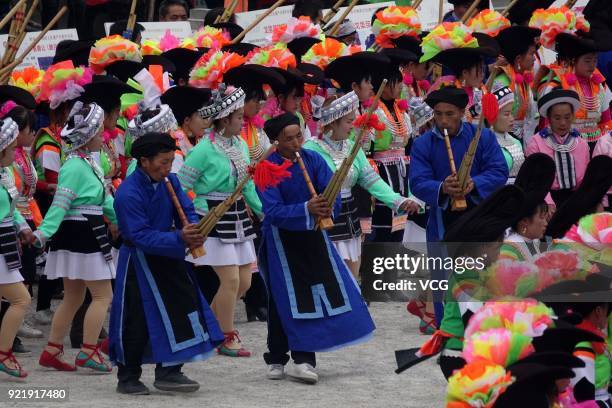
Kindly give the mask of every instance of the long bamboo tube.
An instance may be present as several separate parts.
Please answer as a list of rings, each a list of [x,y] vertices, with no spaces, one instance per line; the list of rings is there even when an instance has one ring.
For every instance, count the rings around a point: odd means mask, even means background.
[[[451,168],[451,174],[457,176],[457,171],[452,150],[448,133],[448,131],[445,127],[444,132],[444,138],[448,156],[449,160],[450,170]],[[458,199],[457,198],[452,199],[452,204],[451,209],[454,211],[461,211],[467,209],[467,203],[465,198]]]
[[[166,177],[164,181],[167,189],[170,195],[172,201],[178,214],[180,220],[184,228],[186,226],[190,224],[186,216],[174,189],[171,183],[167,177]],[[206,254],[203,247],[190,247],[190,251],[194,259],[204,256]]]
[[[577,1],[578,0],[567,0],[565,4],[565,8],[566,7],[569,9],[573,8]]]
[[[465,23],[476,13],[474,13],[481,0],[474,0],[473,2],[468,9],[461,19],[461,23]]]
[[[10,21],[15,13],[20,9],[21,5],[25,3],[27,1],[25,0],[20,0],[4,17],[0,22],[0,30]]]
[[[23,22],[26,8],[26,4],[24,3],[15,14],[14,18],[11,22],[7,39],[7,45],[1,61],[0,66],[4,66],[10,63],[10,55],[15,52],[16,43],[18,39],[21,25]]]
[[[413,4],[410,6],[416,10],[421,4],[423,0],[415,0]]]
[[[507,16],[512,8],[513,7],[517,4],[519,0],[512,0],[512,2],[508,4],[502,12],[501,11],[502,16],[507,17]]]
[[[37,44],[47,33],[63,16],[68,10],[68,6],[64,5],[55,16],[41,32],[37,36],[32,42],[24,51],[21,55],[20,55],[11,63],[5,67],[0,70],[0,77],[11,71],[23,61],[23,60],[31,51]]]
[[[232,0],[232,1],[228,7],[224,9],[223,13],[216,18],[214,22],[214,24],[227,22],[237,6],[238,2],[238,0]]]
[[[323,27],[328,24],[339,11],[339,8],[344,4],[345,0],[338,0],[327,13],[321,20],[321,27]]]
[[[342,13],[329,33],[330,36],[335,36],[341,25],[344,20],[352,10],[357,4],[359,0],[352,0],[347,7]]]
[[[136,11],[137,1],[139,0],[132,0],[130,11],[127,24],[126,27],[126,32],[133,32],[134,27],[135,27],[137,15],[136,16]],[[131,38],[131,33],[130,36]]]
[[[303,161],[298,151],[295,153],[298,164],[302,172],[309,191],[312,198],[316,198],[318,195],[316,191]],[[322,230],[327,230],[333,228],[334,222],[329,216],[324,218],[319,218],[317,222],[318,227]]]
[[[264,19],[284,3],[287,0],[277,0],[274,4],[263,13],[246,28],[235,38],[232,40],[231,44],[235,44],[240,43],[245,36],[249,32],[256,26]]]
[[[343,161],[339,168],[337,169],[325,190],[323,194],[327,202],[328,206],[332,207],[337,195],[340,191],[345,178],[346,178],[355,159],[361,147],[363,133],[371,116],[378,106],[381,95],[387,83],[387,79],[384,78],[376,94],[372,103],[366,112],[366,119],[365,124],[360,127],[355,138],[355,142],[348,156]]]
[[[16,34],[16,39],[10,47],[9,47],[7,43],[7,48],[1,66],[5,66],[13,61],[26,36],[26,28],[32,16],[38,5],[38,0],[34,0],[28,12],[23,20],[21,24],[18,28]],[[5,74],[0,80],[0,84],[4,84],[8,83],[11,74]]]
[[[444,9],[443,4],[444,6],[444,0],[439,0],[439,13],[438,24],[441,24],[443,20],[444,14]]]

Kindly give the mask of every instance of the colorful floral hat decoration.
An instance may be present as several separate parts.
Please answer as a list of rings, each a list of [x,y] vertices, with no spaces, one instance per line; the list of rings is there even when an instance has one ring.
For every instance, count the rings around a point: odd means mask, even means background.
[[[287,48],[286,44],[278,43],[278,44],[266,46],[252,51],[246,56],[246,64],[254,64],[285,69],[292,68],[296,68],[297,64],[295,55]]]
[[[77,99],[84,91],[84,86],[92,81],[93,73],[91,69],[83,67],[75,68],[71,60],[66,60],[50,66],[46,71],[43,77],[39,97],[39,101],[48,101],[51,109],[56,109],[61,103]]]
[[[142,62],[142,56],[137,44],[124,38],[119,35],[111,35],[98,40],[90,50],[89,61],[89,65],[95,74],[103,74],[107,66],[114,62],[121,60],[125,60],[138,62]]]
[[[555,40],[558,34],[563,33],[573,33],[577,30],[588,32],[589,28],[588,22],[582,17],[578,18],[577,14],[564,6],[559,8],[537,9],[533,14],[529,22],[529,27],[540,29],[542,32],[540,39],[541,44],[546,48],[554,50]]]
[[[312,46],[302,57],[302,62],[317,65],[320,69],[325,69],[331,62],[340,57],[352,55],[351,54],[356,50],[333,38],[327,37],[322,41]]]
[[[479,360],[485,360],[506,367],[531,354],[535,351],[532,342],[532,338],[521,333],[516,332],[503,328],[497,328],[475,333],[465,340],[463,352],[463,358],[469,363],[475,362]]]
[[[445,408],[488,408],[493,407],[495,402],[500,395],[514,382],[514,377],[501,366],[487,361],[481,360],[466,365],[451,376],[448,383]]]
[[[399,6],[390,6],[378,12],[372,26],[372,31],[375,35],[377,44],[384,48],[391,48],[395,46],[391,40],[404,36],[410,36],[418,38],[421,33],[421,25],[417,11],[413,7]]]
[[[513,296],[520,297],[525,297],[537,291],[538,285],[538,269],[533,263],[529,262],[514,261],[507,259],[501,259],[496,262],[487,269],[487,277],[486,286],[493,297]]]
[[[321,28],[317,25],[313,24],[310,18],[306,16],[302,16],[298,18],[291,17],[288,23],[274,27],[271,39],[271,44],[282,43],[287,44],[296,39],[305,37],[316,38],[320,37],[322,33]]]
[[[244,64],[245,58],[235,53],[211,49],[198,60],[191,71],[190,76],[189,85],[201,88],[217,89],[223,81],[223,75],[231,69]]]
[[[21,70],[15,70],[13,71],[9,80],[9,84],[24,89],[34,96],[35,100],[39,98],[42,83],[45,72],[44,70],[40,70],[33,66],[29,66]]]
[[[494,37],[498,35],[500,31],[511,26],[510,21],[500,13],[491,9],[485,9],[469,20],[467,26],[474,32],[480,32],[488,35]]]
[[[193,37],[196,47],[201,48],[210,48],[219,49],[222,47],[231,43],[231,38],[228,31],[208,26],[204,26],[197,30]]]
[[[458,22],[451,23],[445,22],[435,27],[427,36],[423,38],[421,45],[423,52],[420,62],[425,62],[433,58],[439,53],[445,50],[456,48],[477,48],[479,45],[477,39],[472,34],[472,30],[462,23]]]
[[[475,333],[497,328],[503,328],[532,337],[541,336],[545,330],[553,325],[553,321],[554,311],[543,304],[533,299],[508,299],[508,301],[498,301],[486,302],[484,306],[471,317],[465,331],[464,337],[469,338]]]

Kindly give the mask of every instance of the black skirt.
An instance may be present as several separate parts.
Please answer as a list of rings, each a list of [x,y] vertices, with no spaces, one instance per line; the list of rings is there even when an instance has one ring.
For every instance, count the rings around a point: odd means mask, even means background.
[[[230,243],[243,242],[255,238],[255,230],[246,208],[246,204],[243,198],[239,198],[221,218],[215,226],[208,236],[218,238],[225,243]],[[209,210],[222,203],[224,199],[218,199],[206,198]]]
[[[361,235],[361,228],[359,218],[357,214],[358,212],[357,205],[352,195],[341,199],[341,211],[339,215],[334,218],[334,225],[332,229],[328,231],[329,238],[333,241],[339,241],[348,240]]]

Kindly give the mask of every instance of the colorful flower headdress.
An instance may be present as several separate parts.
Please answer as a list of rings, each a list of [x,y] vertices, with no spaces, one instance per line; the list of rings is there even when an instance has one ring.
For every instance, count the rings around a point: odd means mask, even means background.
[[[9,80],[9,84],[24,89],[34,96],[35,99],[38,99],[40,94],[42,82],[45,71],[36,68],[30,65],[22,70],[15,70],[13,71]]]
[[[375,35],[377,44],[384,48],[391,48],[394,46],[391,40],[404,36],[411,36],[417,38],[421,33],[421,25],[417,11],[413,7],[391,6],[380,11],[376,14],[376,18],[372,26],[372,31]]]
[[[84,86],[92,81],[93,73],[91,69],[83,67],[75,68],[71,60],[66,60],[50,66],[44,74],[40,91],[39,101],[45,101],[49,102],[50,108],[53,109],[57,108],[61,103],[73,100],[79,97],[84,91]]]
[[[321,28],[317,25],[313,24],[310,18],[306,16],[302,16],[298,18],[291,17],[288,23],[274,27],[271,39],[271,44],[282,43],[286,44],[296,39],[305,37],[318,38],[321,36]]]
[[[362,50],[347,45],[335,39],[329,37],[322,40],[321,42],[314,45],[303,55],[301,60],[302,62],[317,65],[320,69],[325,69],[331,62],[340,57],[347,56]]]
[[[278,43],[278,44],[266,46],[252,51],[246,56],[246,64],[254,64],[285,69],[292,68],[296,68],[297,64],[295,55],[287,48],[286,44]]]
[[[541,336],[545,330],[553,325],[553,321],[554,311],[543,304],[533,299],[509,299],[506,301],[498,301],[486,302],[484,306],[471,317],[464,334],[465,338],[469,338],[476,333],[498,328],[503,328],[532,337]]]
[[[161,103],[161,96],[166,90],[170,88],[168,73],[163,71],[162,67],[158,65],[152,65],[147,69],[143,69],[133,77],[142,90],[143,98],[138,104],[138,112],[128,124],[128,132],[136,139],[149,132],[169,132],[176,129],[178,125],[172,111],[169,106]],[[144,120],[142,114],[148,110],[154,110],[159,108],[159,112],[152,118]]]
[[[472,30],[462,23],[458,22],[451,23],[445,22],[435,27],[423,40],[421,46],[424,53],[419,62],[424,62],[433,58],[439,53],[443,51],[455,48],[475,48],[479,46],[477,39],[472,34]]]
[[[468,21],[467,26],[474,32],[480,32],[488,35],[494,37],[498,35],[500,31],[511,26],[510,21],[500,13],[491,9],[485,9]]]
[[[170,30],[166,30],[165,34],[158,40],[151,39],[143,40],[141,48],[141,52],[143,56],[150,55],[159,55],[167,51],[177,48],[183,48],[195,50],[196,49],[195,42],[192,38],[187,38],[182,41],[179,38],[172,34]]]
[[[196,47],[201,48],[210,48],[219,49],[222,47],[231,43],[231,38],[228,31],[208,26],[204,26],[197,30],[194,35],[193,38]]]
[[[612,213],[606,212],[593,214],[581,218],[578,224],[573,226],[564,237],[564,241],[569,242],[574,242],[585,245],[596,250],[601,251],[609,250],[612,246]]]
[[[540,29],[542,32],[540,39],[541,44],[545,47],[554,50],[555,40],[558,34],[565,33],[574,33],[578,30],[589,32],[589,24],[583,16],[579,16],[567,7],[564,6],[559,8],[537,9],[533,14],[529,22],[529,27]]]
[[[202,88],[217,89],[223,81],[223,75],[231,69],[244,64],[245,58],[235,53],[211,49],[199,59],[193,68],[190,75],[189,85]]]
[[[142,56],[137,44],[124,38],[119,35],[112,35],[97,40],[90,51],[89,60],[89,64],[94,73],[99,74],[103,74],[107,66],[117,61],[124,60],[142,62]]]
[[[466,339],[462,355],[465,360],[470,364],[479,360],[485,360],[506,367],[533,353],[535,350],[532,344],[532,337],[503,328],[497,328],[475,333]]]
[[[503,259],[496,262],[487,269],[487,275],[486,286],[493,297],[513,296],[520,297],[525,297],[530,295],[537,291],[538,285],[538,269],[532,262],[525,262]]]
[[[447,390],[446,403],[445,408],[471,408],[475,407],[484,408],[488,408],[493,407],[495,402],[500,395],[514,382],[514,378],[502,366],[483,360],[467,364],[461,369],[456,371],[449,379]]]

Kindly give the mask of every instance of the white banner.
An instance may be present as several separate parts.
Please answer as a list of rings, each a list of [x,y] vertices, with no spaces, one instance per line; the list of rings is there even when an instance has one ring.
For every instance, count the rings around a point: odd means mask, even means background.
[[[250,43],[260,46],[265,45],[269,42],[274,27],[286,23],[291,16],[293,6],[284,6],[277,9],[246,35],[244,42]],[[395,4],[392,0],[388,2],[368,4],[354,7],[347,17],[355,24],[362,44],[371,32],[371,20],[372,16],[377,9]],[[438,18],[439,0],[424,0],[418,10],[423,30],[428,30],[437,24]],[[236,23],[245,28],[266,10],[257,10],[236,14]],[[444,12],[451,10],[452,6],[445,0],[444,7]],[[346,7],[342,7],[336,16],[338,19]],[[323,11],[324,16],[328,10],[327,9]]]
[[[170,30],[171,33],[180,39],[183,39],[192,35],[192,30],[189,21],[178,21],[176,22],[139,22],[139,24],[143,25],[145,29],[142,33],[142,40],[150,39],[154,39],[156,40],[160,38],[165,34],[166,30]],[[105,29],[106,33],[108,36],[112,22],[105,22]]]
[[[22,69],[28,66],[34,66],[40,69],[46,69],[50,66],[55,53],[57,44],[63,40],[78,40],[78,35],[76,29],[63,29],[59,30],[51,30],[45,35],[25,58],[23,62],[14,69]],[[25,37],[16,55],[17,56],[21,55],[32,42],[40,32],[28,32]],[[2,49],[5,51],[8,39],[8,34],[0,35],[0,44],[2,44]]]

